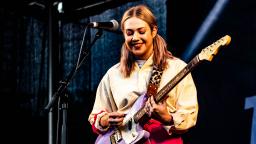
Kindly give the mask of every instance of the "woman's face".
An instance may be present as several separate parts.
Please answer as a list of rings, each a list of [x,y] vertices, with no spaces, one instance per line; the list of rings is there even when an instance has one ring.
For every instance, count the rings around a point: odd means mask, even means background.
[[[151,32],[151,30],[148,24],[144,21],[136,17],[131,17],[124,22],[124,30],[123,32],[125,40],[125,43],[130,51],[134,54],[136,58],[145,60],[149,58],[153,52],[153,38],[156,36],[157,30],[156,26]]]

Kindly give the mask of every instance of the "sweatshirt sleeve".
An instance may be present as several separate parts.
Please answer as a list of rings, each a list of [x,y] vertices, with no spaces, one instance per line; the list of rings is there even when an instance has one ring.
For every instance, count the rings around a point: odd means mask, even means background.
[[[170,130],[176,131],[185,131],[194,126],[195,126],[197,120],[198,110],[197,93],[195,85],[191,74],[188,74],[177,86],[175,92],[176,90],[176,98],[177,98],[176,102],[174,106],[169,106],[169,111],[173,118],[173,125]]]
[[[96,93],[96,96],[93,108],[89,116],[88,120],[92,126],[93,132],[98,133],[103,133],[107,131],[109,129],[101,127],[100,122],[100,118],[106,114],[106,113],[114,111],[115,105],[114,101],[112,99],[112,94],[110,90],[110,87],[108,79],[108,74],[106,74],[102,79],[98,86]]]
[[[168,134],[175,133],[182,133],[186,131],[190,128],[196,125],[198,113],[198,106],[197,93],[196,86],[192,77],[192,73],[188,73],[168,94],[169,96],[166,100],[168,108],[168,110],[170,114],[173,118],[173,124],[168,126],[164,126],[164,128],[170,133]],[[177,72],[178,72],[183,69],[186,65],[186,63],[180,61],[176,63],[176,67],[175,68]]]

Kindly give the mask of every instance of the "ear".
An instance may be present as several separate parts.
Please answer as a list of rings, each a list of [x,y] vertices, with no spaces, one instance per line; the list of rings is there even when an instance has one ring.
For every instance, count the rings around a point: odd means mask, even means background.
[[[155,25],[152,30],[152,34],[153,38],[157,35],[158,29]]]

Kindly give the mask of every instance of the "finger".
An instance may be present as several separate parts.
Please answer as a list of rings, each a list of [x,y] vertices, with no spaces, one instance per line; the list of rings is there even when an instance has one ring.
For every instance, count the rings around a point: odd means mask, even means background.
[[[149,106],[150,104],[150,98],[148,98],[147,102],[146,100],[146,105]]]
[[[154,111],[154,106],[156,105],[153,105],[149,107],[150,114],[152,114]]]
[[[109,121],[118,122],[124,121],[122,120],[125,118],[121,117],[118,117],[114,118],[109,118]]]
[[[117,126],[121,125],[121,122],[117,123],[119,122],[112,122],[111,121],[110,126]]]
[[[144,108],[145,112],[148,112],[148,104],[146,102]]]
[[[155,107],[156,104],[153,96],[151,98],[150,96],[150,101],[151,107]]]
[[[149,117],[151,117],[150,106],[149,102],[147,100],[147,103],[146,103],[144,108],[146,113]]]
[[[155,103],[153,95],[151,98],[150,96],[150,101],[151,105],[154,105]]]
[[[124,118],[110,118],[109,121],[110,124],[116,126],[122,124]]]
[[[122,113],[116,112],[112,112],[108,115],[111,117],[121,117],[125,115]]]
[[[124,117],[126,115],[124,113],[114,112],[113,112],[109,114],[109,117],[114,118],[120,117]]]
[[[161,101],[156,104],[160,105],[163,105],[163,102]]]
[[[149,98],[145,104],[145,108],[148,112],[150,105],[150,100]]]
[[[146,112],[146,113],[150,118],[152,114],[152,112],[150,110],[150,108],[148,108]]]

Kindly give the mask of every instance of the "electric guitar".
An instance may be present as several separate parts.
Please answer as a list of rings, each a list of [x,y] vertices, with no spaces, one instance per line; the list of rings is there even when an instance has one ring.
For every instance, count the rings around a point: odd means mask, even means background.
[[[148,117],[145,110],[144,105],[145,101],[146,101],[148,96],[145,94],[138,98],[134,104],[131,109],[124,118],[122,126],[121,126],[117,128],[110,128],[105,134],[97,136],[96,144],[134,144],[138,142],[140,140],[144,138],[146,139],[150,136],[149,132],[145,131],[140,125],[139,122]],[[156,103],[162,101],[168,97],[166,94],[170,91],[188,74],[201,62],[206,60],[208,61],[212,61],[213,57],[217,54],[220,48],[226,46],[230,43],[231,39],[230,35],[226,35],[207,47],[205,48],[188,63],[175,77],[171,80],[155,95],[154,96]]]

